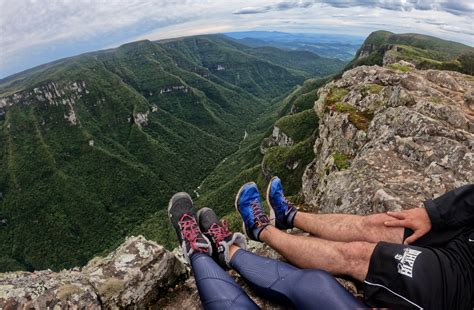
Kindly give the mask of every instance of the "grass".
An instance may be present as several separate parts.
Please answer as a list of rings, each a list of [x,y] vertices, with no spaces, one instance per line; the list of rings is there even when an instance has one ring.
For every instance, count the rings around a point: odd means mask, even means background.
[[[373,117],[373,112],[369,111],[364,111],[362,112],[357,110],[353,105],[346,103],[341,102],[337,102],[336,104],[332,106],[334,111],[341,113],[347,113],[349,122],[353,124],[358,130],[367,130]]]
[[[384,87],[382,85],[370,83],[365,85],[364,84],[362,91],[363,94],[377,94],[381,92]]]
[[[333,152],[332,156],[334,160],[334,164],[339,171],[341,171],[349,168],[350,166],[350,162],[348,157],[346,154],[338,152],[334,153]]]
[[[337,102],[341,101],[349,92],[349,90],[345,88],[337,87],[332,87],[330,90],[330,91],[326,98],[326,103],[329,105],[335,104]]]
[[[391,69],[400,71],[404,73],[410,72],[414,69],[410,67],[409,66],[396,63],[392,63],[394,64],[388,64],[387,67]]]
[[[361,112],[355,111],[357,112],[353,112],[349,113],[348,120],[359,130],[367,130],[373,117],[373,113],[371,112]]]
[[[334,106],[336,111],[342,113],[353,113],[357,110],[350,104],[341,102],[337,102]]]

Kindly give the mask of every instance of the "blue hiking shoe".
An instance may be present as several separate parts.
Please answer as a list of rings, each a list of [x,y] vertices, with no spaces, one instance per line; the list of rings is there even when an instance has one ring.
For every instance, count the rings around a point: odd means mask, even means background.
[[[257,186],[254,182],[250,182],[243,185],[237,194],[235,201],[235,207],[240,214],[243,220],[243,229],[248,238],[256,241],[260,241],[259,237],[264,228],[270,224],[269,218],[265,214],[261,204],[260,197]]]
[[[270,215],[271,219],[275,221],[274,226],[280,229],[290,229],[294,227],[293,223],[297,210],[294,206],[284,195],[283,191],[283,187],[280,179],[276,176],[271,179],[267,188],[266,198],[267,202],[270,207]]]

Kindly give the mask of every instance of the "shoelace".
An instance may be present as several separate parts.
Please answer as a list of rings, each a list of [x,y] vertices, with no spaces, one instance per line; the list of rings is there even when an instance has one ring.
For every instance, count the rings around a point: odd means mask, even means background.
[[[269,223],[269,219],[267,215],[264,214],[263,209],[259,204],[257,200],[256,200],[252,203],[252,207],[255,221],[256,226],[259,227],[261,226]]]
[[[208,234],[212,236],[216,244],[217,245],[218,245],[228,237],[232,235],[228,230],[228,226],[227,221],[223,220],[222,220],[220,225],[217,223],[213,223],[208,230]]]
[[[193,250],[201,252],[201,253],[208,252],[209,249],[200,247],[197,245],[199,239],[205,242],[201,235],[201,233],[194,217],[186,213],[181,216],[181,217],[178,223],[181,229],[181,232],[184,240],[188,241],[188,242]]]
[[[288,214],[294,207],[294,203],[290,202],[285,196],[284,198],[284,202],[285,202],[287,206],[287,210],[285,211],[285,215],[289,215]]]

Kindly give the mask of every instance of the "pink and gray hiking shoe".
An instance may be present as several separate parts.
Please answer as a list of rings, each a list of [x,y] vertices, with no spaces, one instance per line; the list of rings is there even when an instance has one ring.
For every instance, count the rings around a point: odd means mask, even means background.
[[[225,220],[219,221],[217,216],[213,210],[209,208],[202,208],[197,213],[198,222],[201,230],[209,239],[213,247],[214,259],[222,268],[227,269],[230,260],[229,253],[229,248],[233,243],[243,249],[246,249],[246,239],[244,235],[237,232],[233,233],[228,230],[227,223]]]
[[[168,213],[171,223],[175,230],[184,256],[189,264],[191,255],[197,252],[206,253],[212,257],[212,246],[208,238],[200,230],[195,214],[191,197],[187,193],[181,192],[173,195],[169,202]]]

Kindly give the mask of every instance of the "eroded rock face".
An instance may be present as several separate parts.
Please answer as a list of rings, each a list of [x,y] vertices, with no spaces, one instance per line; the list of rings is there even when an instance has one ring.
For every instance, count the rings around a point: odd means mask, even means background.
[[[303,177],[303,193],[307,204],[324,212],[335,212],[365,214],[410,208],[419,205],[422,201],[444,193],[454,188],[474,181],[474,113],[473,104],[474,78],[455,72],[431,70],[419,71],[405,62],[395,64],[394,68],[402,68],[404,72],[394,69],[375,66],[371,67],[364,66],[345,72],[341,79],[327,85],[319,91],[319,98],[314,107],[320,119],[320,136],[316,141],[314,147],[316,158],[307,168]],[[334,100],[334,93],[343,94]]]
[[[94,309],[136,306],[145,308],[156,303],[158,299],[167,293],[168,289],[187,276],[187,272],[183,264],[171,253],[157,244],[140,236],[129,238],[117,249],[104,258],[96,258],[83,268],[77,268],[56,273],[51,271],[23,272],[16,272],[0,274],[0,309],[42,309],[58,307],[63,308],[79,308]]]
[[[290,146],[294,144],[294,141],[278,127],[274,126],[271,136],[264,139],[261,144],[260,146],[260,150],[262,154],[265,154],[269,148],[277,146]]]

